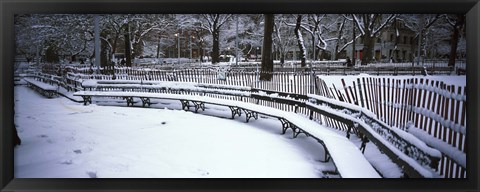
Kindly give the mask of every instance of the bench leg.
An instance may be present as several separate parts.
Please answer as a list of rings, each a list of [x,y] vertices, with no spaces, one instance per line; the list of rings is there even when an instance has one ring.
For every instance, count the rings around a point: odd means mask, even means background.
[[[304,135],[308,137],[310,135],[308,133],[297,127],[294,132],[294,134],[293,138],[297,138],[298,136],[298,135],[303,133]]]
[[[127,102],[127,106],[133,106],[134,103],[133,98],[134,97],[124,97],[124,100],[125,98]]]
[[[288,131],[286,130],[291,129],[293,133],[293,138],[296,138],[296,129],[298,128],[294,127],[296,126],[290,123],[290,122],[283,118],[278,118],[282,124],[282,135],[283,135]]]
[[[298,135],[302,133],[306,135],[308,138],[308,134],[303,131],[303,130],[296,126],[292,124],[290,126],[292,129],[292,135],[293,133],[292,137],[295,138],[297,138]]]
[[[245,109],[242,110],[245,112],[246,116],[246,122],[248,123],[250,118],[252,118],[252,117],[256,119],[258,119],[258,113],[254,111],[250,111]]]
[[[329,162],[329,161],[331,157],[328,151],[326,152],[325,153],[325,162]]]
[[[84,104],[85,106],[88,105],[89,102],[91,104],[92,103],[91,96],[82,96],[83,100],[84,100]]]
[[[203,109],[201,110],[205,111],[205,107],[203,102],[192,101],[192,102],[194,105],[195,109],[195,113],[197,113],[199,109]]]
[[[362,141],[360,149],[362,152],[363,153],[364,153],[366,146],[367,142],[369,142],[367,137],[365,136],[364,135],[361,139]]]
[[[55,96],[57,92],[55,91],[47,91],[48,94],[49,95],[47,96],[51,98]]]
[[[142,101],[142,105],[143,107],[148,106],[149,108],[151,104],[150,99],[151,98],[146,98],[142,97],[140,98]]]
[[[182,105],[182,109],[186,111],[190,110],[189,109],[189,101],[187,100],[180,100],[180,101]]]
[[[328,151],[328,150],[323,142],[320,142],[324,149],[324,161],[321,163],[324,163],[329,162],[329,161],[331,157]]]
[[[230,109],[232,113],[232,115],[231,119],[234,119],[235,115],[241,116],[241,108],[233,106],[229,106]]]
[[[291,128],[291,126],[290,121],[289,123],[286,119],[280,118],[278,119],[281,121],[282,125],[282,134],[285,134],[287,129],[290,128]]]
[[[290,126],[292,127],[292,138],[296,138],[298,134],[296,133],[300,132],[300,129],[294,125]]]
[[[350,139],[350,134],[352,127],[350,126],[348,126],[348,129],[346,135],[347,138]]]

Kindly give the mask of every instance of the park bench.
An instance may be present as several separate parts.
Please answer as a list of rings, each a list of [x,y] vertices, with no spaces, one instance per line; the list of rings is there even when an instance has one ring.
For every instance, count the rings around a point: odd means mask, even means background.
[[[358,106],[351,104],[342,102],[316,95],[308,94],[309,99],[306,103],[306,107],[310,109],[310,120],[314,112],[316,112],[344,123],[348,126],[347,137],[349,137],[351,129],[355,128],[363,134],[369,140],[362,140],[362,146],[364,146],[366,141],[370,140],[382,151],[388,156],[397,164],[403,167],[408,176],[413,177],[436,177],[432,170],[437,167],[442,155],[439,151],[428,146],[422,141],[410,134],[404,131],[391,128],[383,122],[377,120],[372,112]]]
[[[196,92],[202,94],[218,94],[236,96],[250,96],[250,87],[240,86],[233,86],[217,84],[204,84],[200,83],[180,82],[156,81],[149,81],[127,80],[87,80],[82,83],[83,91],[89,90],[104,91],[127,91],[150,92]]]
[[[391,129],[388,125],[374,118],[375,115],[369,111],[358,106],[311,94],[305,95],[295,95],[297,94],[252,89],[252,91],[258,91],[259,93],[252,93],[252,98],[258,98],[269,101],[273,101],[286,103],[297,106],[303,106],[310,110],[310,120],[312,120],[314,112],[343,123],[348,127],[346,134],[346,138],[350,138],[352,128],[356,129],[362,142],[360,149],[365,150],[366,143],[371,141],[397,164],[405,169],[406,176],[415,177],[436,177],[432,170],[436,168],[442,155],[439,151],[428,146],[422,141],[410,134],[400,130]],[[294,139],[300,134],[311,136],[310,131],[304,128],[298,128],[296,124],[291,121],[285,121],[281,119],[283,125],[282,134],[288,129],[292,129]]]
[[[40,93],[45,96],[50,98],[56,95],[57,93],[57,87],[54,86],[37,80],[33,78],[24,78],[24,81],[28,83],[26,84],[34,90]]]
[[[283,134],[287,128],[291,128],[295,132],[302,132],[318,141],[324,147],[325,155],[325,162],[331,159],[337,168],[337,172],[343,177],[348,178],[371,177],[380,177],[376,171],[366,159],[357,147],[346,138],[338,134],[295,113],[283,111],[278,109],[240,101],[235,101],[196,95],[189,95],[162,93],[140,92],[114,92],[110,91],[106,92],[98,91],[78,91],[74,95],[83,97],[85,106],[91,102],[91,97],[121,97],[126,99],[131,103],[126,106],[131,106],[132,97],[139,97],[142,101],[144,106],[148,106],[149,99],[158,99],[179,100],[182,104],[182,109],[189,110],[190,106],[189,103],[194,103],[195,113],[200,109],[205,110],[205,104],[209,104],[229,107],[232,114],[232,120],[236,116],[242,116],[242,110],[246,117],[246,123],[252,118],[258,119],[258,114],[261,114],[279,119],[282,123]]]

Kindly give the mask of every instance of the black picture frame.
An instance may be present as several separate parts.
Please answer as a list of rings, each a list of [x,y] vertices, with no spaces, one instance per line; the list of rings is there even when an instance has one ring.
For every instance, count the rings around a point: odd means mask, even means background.
[[[146,191],[297,191],[475,191],[480,191],[478,166],[479,158],[479,141],[480,137],[478,129],[480,118],[478,118],[480,106],[478,102],[479,92],[478,82],[480,58],[480,4],[478,0],[256,0],[139,0],[89,0],[85,1],[73,0],[2,0],[0,4],[1,20],[0,24],[1,34],[0,52],[1,66],[0,98],[1,102],[0,120],[1,124],[0,141],[0,190],[5,191]],[[218,13],[369,13],[465,13],[467,17],[467,100],[469,107],[467,113],[467,126],[474,129],[468,129],[467,141],[468,145],[467,160],[467,179],[311,179],[19,179],[13,178],[13,158],[12,135],[14,118],[13,77],[13,64],[14,44],[13,15],[25,13],[91,13],[203,13],[205,12]]]

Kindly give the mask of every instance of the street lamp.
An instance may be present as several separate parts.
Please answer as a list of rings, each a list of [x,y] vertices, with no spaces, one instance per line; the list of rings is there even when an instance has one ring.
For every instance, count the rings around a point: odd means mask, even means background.
[[[256,54],[255,61],[257,61],[258,57],[259,46],[258,48],[257,46],[256,50]]]
[[[203,44],[203,40],[204,42],[203,38],[200,38],[200,45],[198,51],[199,49],[199,53],[200,59],[199,58],[200,65],[203,61],[204,53]]]
[[[192,39],[191,41],[192,37],[194,39],[196,38],[193,36],[189,36],[189,43],[190,53],[190,57],[191,61],[190,61],[191,63],[193,58],[192,49]]]
[[[94,34],[95,56],[95,65],[99,70],[100,64],[100,29],[99,25],[100,21],[100,17],[99,15],[95,15],[94,18]],[[97,72],[98,74],[98,71]]]

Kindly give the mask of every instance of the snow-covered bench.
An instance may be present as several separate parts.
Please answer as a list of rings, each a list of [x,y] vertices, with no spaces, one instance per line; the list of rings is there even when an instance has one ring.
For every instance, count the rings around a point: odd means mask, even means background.
[[[345,178],[379,178],[380,176],[366,159],[358,148],[346,138],[304,117],[292,112],[287,112],[274,108],[245,102],[214,98],[196,95],[169,94],[163,93],[133,92],[120,92],[80,91],[73,94],[84,97],[84,105],[91,103],[91,97],[119,97],[126,98],[128,102],[131,102],[133,97],[141,98],[144,107],[148,103],[150,99],[162,99],[177,100],[181,101],[183,110],[189,110],[189,102],[193,103],[197,113],[199,109],[205,110],[205,104],[211,104],[215,105],[226,106],[230,108],[232,113],[232,120],[236,115],[241,116],[243,111],[246,115],[246,123],[251,118],[257,119],[259,114],[277,118],[282,122],[282,128],[284,134],[286,129],[290,128],[295,132],[302,132],[318,141],[324,147],[325,155],[325,161],[331,159],[336,166],[338,173]]]
[[[365,149],[366,143],[371,141],[397,164],[405,170],[406,176],[415,177],[436,177],[434,171],[438,166],[439,161],[442,155],[439,151],[428,146],[422,141],[410,134],[401,130],[393,129],[380,120],[376,119],[374,114],[368,110],[355,105],[346,103],[312,94],[306,95],[296,95],[296,94],[252,89],[252,91],[258,91],[258,93],[251,93],[251,98],[259,98],[264,100],[290,104],[296,106],[295,113],[298,106],[305,107],[310,110],[310,120],[312,120],[314,112],[346,124],[349,128],[346,134],[347,139],[350,137],[350,133],[354,127],[361,133],[362,144],[361,148]],[[288,128],[292,129],[294,138],[303,133],[310,137],[309,130],[302,128],[298,128],[296,124],[291,121],[285,121],[279,118],[282,122],[283,126],[283,134]],[[252,110],[254,115],[250,115],[256,117],[255,110]],[[270,112],[262,112],[267,114]],[[247,113],[248,120],[249,114]]]
[[[348,125],[347,137],[349,136],[351,128],[354,127],[362,133],[397,164],[401,166],[410,177],[435,177],[434,169],[438,166],[438,163],[442,155],[439,151],[428,146],[422,141],[407,132],[397,129],[393,129],[389,126],[375,118],[375,114],[359,106],[316,95],[308,94],[309,99],[306,103],[307,108],[311,110],[310,119],[312,119],[313,111],[335,119]]]
[[[297,112],[300,107],[305,107],[305,103],[304,101],[308,100],[308,96],[299,94],[282,92],[268,90],[252,88],[251,91],[251,98],[257,99],[257,105],[259,102],[259,100],[268,101],[285,104],[293,106],[295,106],[295,112]]]
[[[35,78],[24,78],[24,81],[28,83],[26,84],[33,89],[39,92],[43,95],[48,97],[52,97],[57,94],[57,87],[34,79]]]
[[[241,96],[250,97],[250,87],[242,86],[235,86],[216,84],[190,83],[192,82],[179,82],[157,81],[150,81],[128,80],[85,80],[82,84],[84,91],[90,90],[91,91],[123,91],[146,92],[174,91],[181,92],[196,92],[204,95],[207,94],[216,94],[236,96]]]

